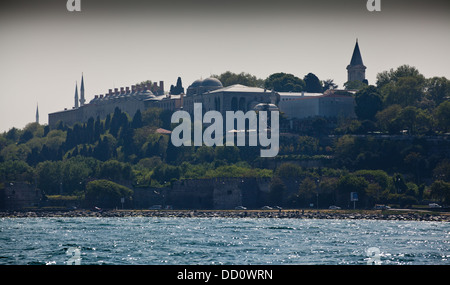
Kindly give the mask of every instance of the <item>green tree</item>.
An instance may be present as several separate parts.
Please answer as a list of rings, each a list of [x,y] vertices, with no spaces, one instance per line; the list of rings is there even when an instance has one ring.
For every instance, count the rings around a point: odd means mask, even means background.
[[[131,127],[135,129],[140,128],[143,126],[142,115],[140,109],[138,109],[133,117],[133,119],[131,123]]]
[[[230,163],[234,163],[240,160],[240,151],[238,147],[234,146],[219,146],[215,147],[215,160],[224,160]]]
[[[300,204],[302,204],[306,206],[312,203],[315,204],[316,202],[316,197],[318,189],[316,183],[312,178],[308,177],[303,180],[299,186],[298,193],[298,197],[300,201]]]
[[[115,181],[119,181],[128,180],[132,178],[132,173],[130,164],[126,163],[123,163],[113,159],[104,162],[99,165],[97,170],[97,174],[99,178],[101,178]]]
[[[48,195],[57,194],[63,194],[64,190],[62,172],[61,161],[52,162],[54,161],[45,161],[40,163],[36,167],[36,171],[38,179],[38,186],[44,193]]]
[[[353,81],[348,81],[344,83],[344,88],[347,90],[359,90],[365,88],[368,84],[366,82],[362,82],[357,80]]]
[[[312,73],[308,73],[303,79],[303,80],[305,83],[305,90],[306,92],[315,93],[321,93],[323,90],[322,84],[319,79],[316,75]]]
[[[283,199],[284,194],[286,190],[286,187],[284,183],[280,178],[275,176],[272,180],[270,186],[269,199],[273,206],[274,205],[282,205]]]
[[[385,85],[391,82],[397,82],[400,78],[405,77],[423,77],[423,76],[417,69],[417,68],[407,65],[402,65],[395,69],[390,69],[389,71],[385,71],[378,73],[376,77],[377,79],[376,83],[378,88],[382,88]]]
[[[180,169],[178,166],[174,166],[166,164],[160,164],[155,168],[153,173],[152,178],[159,182],[162,186],[163,185],[173,180],[177,180],[179,179],[181,174]]]
[[[397,133],[401,130],[402,126],[400,121],[398,117],[402,109],[403,108],[399,105],[391,105],[383,110],[378,112],[375,117],[376,117],[378,127],[383,131],[386,131],[392,134]]]
[[[282,73],[282,72],[280,73],[275,73],[271,75],[266,79],[264,84],[265,88],[269,89],[273,89],[274,91],[281,92],[302,92],[305,88],[305,81],[291,74]]]
[[[360,200],[361,200],[365,193],[368,186],[368,182],[362,177],[357,176],[352,174],[348,174],[341,177],[338,182],[337,186],[337,190],[339,194],[339,200],[341,205],[345,205],[350,199],[350,192],[357,192]]]
[[[132,199],[133,191],[126,187],[111,181],[107,180],[97,180],[87,183],[86,187],[85,202],[87,206],[91,207],[95,206],[103,208],[113,208],[121,206],[121,198],[125,198],[125,201],[129,201]]]
[[[436,180],[442,180],[446,182],[450,182],[450,159],[444,159],[440,161],[434,169],[433,172],[433,176],[435,179]]]
[[[415,134],[425,133],[432,128],[432,121],[431,117],[425,111],[420,109],[413,106],[407,106],[400,111],[395,118],[396,121],[402,129],[408,130],[410,134],[417,135]]]
[[[228,71],[225,72],[219,75],[212,75],[212,77],[219,79],[222,83],[224,87],[230,86],[235,84],[239,84],[252,87],[262,87],[264,83],[264,80],[260,79],[255,76],[248,73],[244,73],[244,72],[238,74]]]
[[[295,164],[287,162],[280,165],[276,170],[275,174],[277,177],[286,178],[297,178],[301,176],[302,175],[302,171],[301,167]]]
[[[345,175],[340,178],[337,186],[340,193],[345,193],[356,192],[360,193],[360,194],[364,192],[368,185],[368,182],[362,177],[360,177],[355,175],[347,174],[349,175]]]
[[[363,120],[374,120],[376,113],[381,110],[383,105],[382,98],[375,86],[369,85],[371,86],[366,87],[356,93],[355,97],[355,101],[356,105],[355,108],[355,112],[358,117],[358,119]]]
[[[450,98],[450,80],[444,77],[434,77],[427,79],[425,84],[426,88],[426,92],[429,99],[433,100],[436,105],[438,105],[442,103],[446,98]]]
[[[435,116],[439,127],[442,131],[446,132],[450,131],[450,101],[445,101],[438,106],[435,111]]]
[[[450,205],[450,183],[439,180],[436,181],[435,180],[431,186],[431,190],[430,193],[432,198],[436,199],[446,205]]]
[[[26,162],[18,160],[14,161],[8,160],[0,163],[0,182],[26,182],[31,183],[35,181],[33,181],[34,175],[34,169],[27,164]]]
[[[178,77],[177,81],[176,86],[171,85],[170,92],[170,94],[174,95],[178,95],[182,93],[184,93],[184,89],[182,85],[182,82],[181,77]]]
[[[424,96],[424,88],[425,78],[422,76],[418,76],[414,77],[410,76],[411,77],[400,77],[397,81],[393,81],[383,86],[381,91],[385,99],[385,103],[388,105],[398,104],[404,107],[416,105]]]
[[[324,80],[322,84],[323,86],[323,91],[329,90],[330,89],[334,89],[338,88],[338,85],[334,83],[334,80],[332,79],[327,79],[325,80]]]

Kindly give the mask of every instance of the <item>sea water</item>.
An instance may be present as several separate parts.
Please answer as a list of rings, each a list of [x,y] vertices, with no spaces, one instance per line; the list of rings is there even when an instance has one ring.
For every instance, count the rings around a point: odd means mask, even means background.
[[[171,265],[268,265],[300,264],[325,265],[346,264],[355,265],[366,264],[373,261],[379,264],[409,264],[413,265],[432,264],[450,264],[450,224],[443,222],[365,220],[279,219],[225,218],[157,218],[153,217],[99,218],[88,217],[84,218],[0,218],[0,264],[55,264],[60,265],[67,264],[77,254],[78,265],[99,265],[103,264],[126,265],[164,264]]]

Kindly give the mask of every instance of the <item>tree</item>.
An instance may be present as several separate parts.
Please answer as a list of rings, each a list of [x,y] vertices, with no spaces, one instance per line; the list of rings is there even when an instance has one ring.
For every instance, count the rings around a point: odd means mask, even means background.
[[[403,108],[399,105],[392,105],[377,113],[375,117],[376,117],[378,127],[383,131],[386,131],[392,134],[397,133],[401,130],[402,127],[400,122],[397,118]]]
[[[274,205],[281,205],[286,187],[282,180],[278,177],[274,176],[272,180],[270,186],[269,198],[271,203]]]
[[[64,186],[62,183],[62,170],[60,161],[52,162],[54,161],[45,161],[38,164],[36,168],[36,171],[38,179],[38,187],[46,194],[61,194],[61,189],[62,191]]]
[[[308,177],[301,182],[301,183],[298,190],[298,197],[300,201],[303,201],[303,205],[307,205],[311,203],[314,203],[314,198],[316,197],[317,193],[317,186],[314,180]]]
[[[9,160],[4,162],[0,163],[0,182],[26,182],[30,183],[33,182],[34,174],[34,169],[27,164],[26,162],[18,160],[14,161]]]
[[[282,72],[280,73],[276,73],[271,75],[265,80],[264,84],[265,88],[269,89],[273,89],[274,91],[281,92],[302,92],[305,88],[305,81],[291,74],[282,73]]]
[[[403,129],[407,129],[410,134],[414,134],[425,133],[431,129],[431,118],[425,111],[420,109],[413,106],[408,106],[404,108],[398,113],[396,118],[401,125]]]
[[[178,95],[182,93],[184,93],[184,89],[182,85],[181,77],[178,77],[177,81],[176,86],[171,85],[170,92],[170,94],[174,95]]]
[[[134,129],[141,128],[143,126],[142,115],[140,109],[138,109],[133,117],[133,119],[131,123],[131,127]]]
[[[376,113],[382,109],[382,104],[383,104],[381,95],[377,91],[376,87],[371,85],[357,92],[355,96],[355,101],[356,105],[355,108],[355,112],[358,117],[358,119],[363,120],[374,120]]]
[[[304,78],[305,86],[305,90],[306,92],[315,93],[320,93],[324,90],[323,89],[322,85],[319,79],[316,75],[312,73],[308,73]]]
[[[89,207],[97,206],[103,208],[110,208],[119,207],[121,202],[121,198],[124,198],[129,201],[133,195],[133,191],[126,187],[108,180],[97,180],[87,183],[86,190],[85,201]]]
[[[366,82],[362,82],[357,80],[355,81],[348,81],[344,83],[344,86],[346,90],[358,90],[362,89],[368,85]]]
[[[434,77],[426,80],[425,86],[427,95],[430,99],[434,101],[436,105],[438,105],[442,103],[446,98],[450,98],[450,80],[449,80],[444,77]]]
[[[400,66],[396,69],[390,69],[390,71],[385,71],[378,73],[376,77],[377,79],[376,83],[378,88],[382,88],[385,85],[391,82],[397,82],[400,78],[405,77],[423,77],[418,70],[414,67],[407,65],[403,65],[401,66]]]
[[[219,79],[224,87],[230,86],[235,84],[239,84],[252,87],[262,87],[264,83],[264,80],[260,79],[255,76],[248,73],[246,73],[242,72],[238,74],[228,71],[225,72],[219,75],[212,75],[212,77]]]
[[[450,204],[450,183],[439,180],[436,181],[435,180],[431,186],[431,192],[430,190],[431,197],[440,201],[446,205]]]
[[[152,177],[152,179],[154,179],[163,185],[171,181],[172,180],[178,180],[180,177],[180,169],[178,166],[174,166],[166,164],[159,164],[154,170]]]
[[[444,160],[440,161],[434,169],[433,172],[433,177],[437,180],[442,180],[446,182],[450,182],[450,159],[442,159]]]
[[[302,175],[302,171],[301,167],[295,164],[291,163],[282,163],[277,169],[275,173],[277,177],[286,178],[298,178]]]
[[[339,180],[337,186],[337,190],[339,194],[339,200],[341,205],[345,205],[345,202],[348,202],[350,200],[349,196],[351,192],[355,192],[359,194],[360,200],[365,193],[367,186],[368,188],[368,183],[363,177],[359,177],[355,175],[349,174],[342,176]]]
[[[129,164],[120,162],[116,160],[109,160],[99,165],[97,172],[99,178],[102,178],[110,180],[117,181],[127,180],[131,178],[132,176],[131,168]]]
[[[384,95],[385,101],[387,105],[398,104],[402,106],[402,107],[416,105],[424,96],[424,88],[425,78],[422,76],[411,76],[407,77],[400,77],[397,81],[393,81],[383,86],[381,90],[382,94]]]
[[[450,129],[450,101],[445,101],[438,106],[435,111],[435,116],[437,120],[437,123],[441,130],[445,131],[443,132],[448,132]]]
[[[354,175],[349,174],[341,177],[339,180],[337,187],[340,193],[345,193],[356,192],[360,193],[360,194],[364,192],[368,185],[368,182],[362,177],[361,177]]]
[[[327,80],[323,81],[323,91],[329,90],[330,89],[334,89],[338,88],[338,85],[334,83],[334,80],[332,79],[325,79]]]

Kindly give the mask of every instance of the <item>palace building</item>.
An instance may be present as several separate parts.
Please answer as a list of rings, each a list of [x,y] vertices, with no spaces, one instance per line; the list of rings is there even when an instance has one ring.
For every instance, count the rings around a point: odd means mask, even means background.
[[[61,122],[69,126],[79,123],[87,122],[90,117],[104,119],[109,114],[113,113],[117,107],[132,117],[138,110],[142,112],[149,108],[156,107],[171,111],[184,110],[193,115],[194,103],[202,103],[204,113],[213,109],[225,115],[225,111],[274,110],[278,110],[288,119],[301,119],[319,116],[324,117],[355,117],[354,108],[354,96],[356,90],[331,89],[321,93],[293,92],[278,92],[257,87],[251,87],[238,84],[224,87],[217,78],[196,79],[187,89],[185,94],[174,95],[164,91],[164,82],[150,84],[110,89],[104,94],[95,95],[89,102],[86,101],[84,77],[82,74],[80,89],[78,93],[78,83],[75,87],[74,105],[71,109],[67,109],[49,114],[49,127],[54,128]],[[365,75],[366,68],[363,64],[358,42],[356,42],[350,63],[347,67],[348,75],[348,81],[356,81],[367,82]]]

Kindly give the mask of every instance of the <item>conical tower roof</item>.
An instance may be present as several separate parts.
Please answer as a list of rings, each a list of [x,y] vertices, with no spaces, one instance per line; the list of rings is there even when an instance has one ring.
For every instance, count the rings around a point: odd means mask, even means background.
[[[356,40],[355,48],[354,49],[350,64],[352,66],[359,65],[363,65],[363,63],[359,47],[358,42],[358,40]]]

